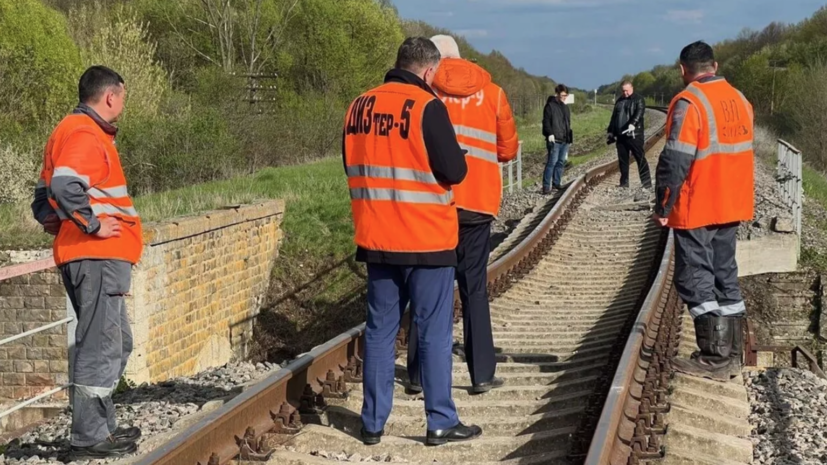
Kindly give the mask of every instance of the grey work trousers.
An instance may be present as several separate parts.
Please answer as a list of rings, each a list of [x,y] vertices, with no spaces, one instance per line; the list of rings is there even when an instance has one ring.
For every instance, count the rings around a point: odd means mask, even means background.
[[[123,296],[128,293],[131,282],[131,264],[125,261],[113,260],[80,260],[65,264],[60,267],[64,285],[76,314],[75,352],[72,366],[73,382],[71,444],[80,447],[94,445],[106,439],[117,427],[112,393],[124,371],[133,346],[133,339]]]
[[[736,235],[740,223],[735,223],[685,230],[674,229],[676,259],[674,281],[680,297],[687,305],[693,318],[707,313],[718,316],[729,316],[734,317],[743,315],[746,310],[738,280],[738,269],[735,256],[736,248]]]

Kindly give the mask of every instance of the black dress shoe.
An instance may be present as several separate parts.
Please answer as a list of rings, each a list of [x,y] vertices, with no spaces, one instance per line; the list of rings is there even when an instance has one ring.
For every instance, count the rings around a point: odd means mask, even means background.
[[[430,431],[429,429],[426,434],[426,445],[433,446],[445,444],[448,442],[458,442],[470,440],[480,436],[482,433],[482,429],[477,425],[465,426],[461,422],[456,426],[450,429]]]
[[[472,388],[473,393],[477,394],[484,393],[496,388],[502,387],[504,385],[504,381],[502,378],[498,378],[494,377],[491,381],[474,385]]]
[[[361,439],[365,445],[375,445],[380,443],[382,435],[384,434],[384,430],[377,433],[371,433],[366,431],[363,426],[361,430]]]
[[[122,442],[133,442],[140,438],[142,434],[141,430],[136,427],[130,427],[126,428],[118,427],[115,431],[111,433],[115,440]]]
[[[409,382],[406,387],[404,392],[408,395],[416,395],[422,393],[423,389],[421,385],[417,383]]]
[[[122,441],[116,440],[113,436],[109,436],[107,439],[97,444],[85,447],[71,446],[70,451],[70,458],[73,460],[81,458],[88,458],[95,459],[120,457],[137,452],[138,447],[133,441]]]

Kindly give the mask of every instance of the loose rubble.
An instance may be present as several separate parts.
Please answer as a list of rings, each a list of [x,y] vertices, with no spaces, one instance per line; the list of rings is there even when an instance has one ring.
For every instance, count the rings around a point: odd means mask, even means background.
[[[827,381],[806,370],[783,368],[751,373],[746,382],[751,406],[750,423],[754,426],[751,439],[754,445],[754,465],[794,465],[827,463]]]
[[[408,460],[386,454],[364,457],[358,453],[356,453],[349,455],[343,452],[335,453],[328,452],[323,450],[313,451],[310,455],[332,461],[341,462],[354,462],[395,463],[408,463]]]
[[[138,441],[139,453],[144,453],[140,445],[153,436],[171,431],[179,421],[202,410],[212,402],[223,402],[241,393],[246,386],[253,384],[279,368],[280,364],[240,362],[205,371],[189,378],[177,378],[152,385],[143,385],[112,396],[116,406],[116,414],[120,426],[138,426],[144,435]],[[71,414],[67,409],[56,417],[9,443],[4,455],[0,455],[0,464],[41,464],[66,462],[78,465],[112,463],[116,459],[68,462],[69,436]]]

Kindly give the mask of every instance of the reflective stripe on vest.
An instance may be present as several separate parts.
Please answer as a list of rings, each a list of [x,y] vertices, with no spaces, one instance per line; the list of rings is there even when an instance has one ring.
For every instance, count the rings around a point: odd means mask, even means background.
[[[430,172],[404,168],[375,166],[367,165],[355,165],[346,167],[346,173],[348,177],[368,177],[392,179],[398,180],[419,182],[438,185],[438,182],[432,173]]]
[[[428,192],[413,191],[385,188],[351,188],[350,193],[351,199],[358,200],[390,201],[419,204],[450,205],[453,197],[451,193],[439,194]]]

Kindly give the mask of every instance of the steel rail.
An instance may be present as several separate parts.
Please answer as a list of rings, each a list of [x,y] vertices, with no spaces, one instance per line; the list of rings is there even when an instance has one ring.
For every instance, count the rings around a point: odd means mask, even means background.
[[[365,325],[361,324],[318,346],[202,418],[165,444],[136,461],[136,465],[222,465],[234,459],[248,459],[259,455],[256,447],[259,437],[267,433],[295,433],[302,427],[299,413],[311,413],[325,406],[325,398],[344,397],[347,383],[361,381],[361,363],[360,352]],[[520,276],[528,272],[554,242],[582,200],[595,184],[617,169],[617,162],[609,162],[596,167],[574,180],[536,228],[520,244],[488,266],[488,288],[492,297],[501,294]],[[665,130],[662,126],[645,141],[647,151],[663,136]],[[620,365],[619,372],[629,367]],[[638,329],[631,337],[639,337]]]

